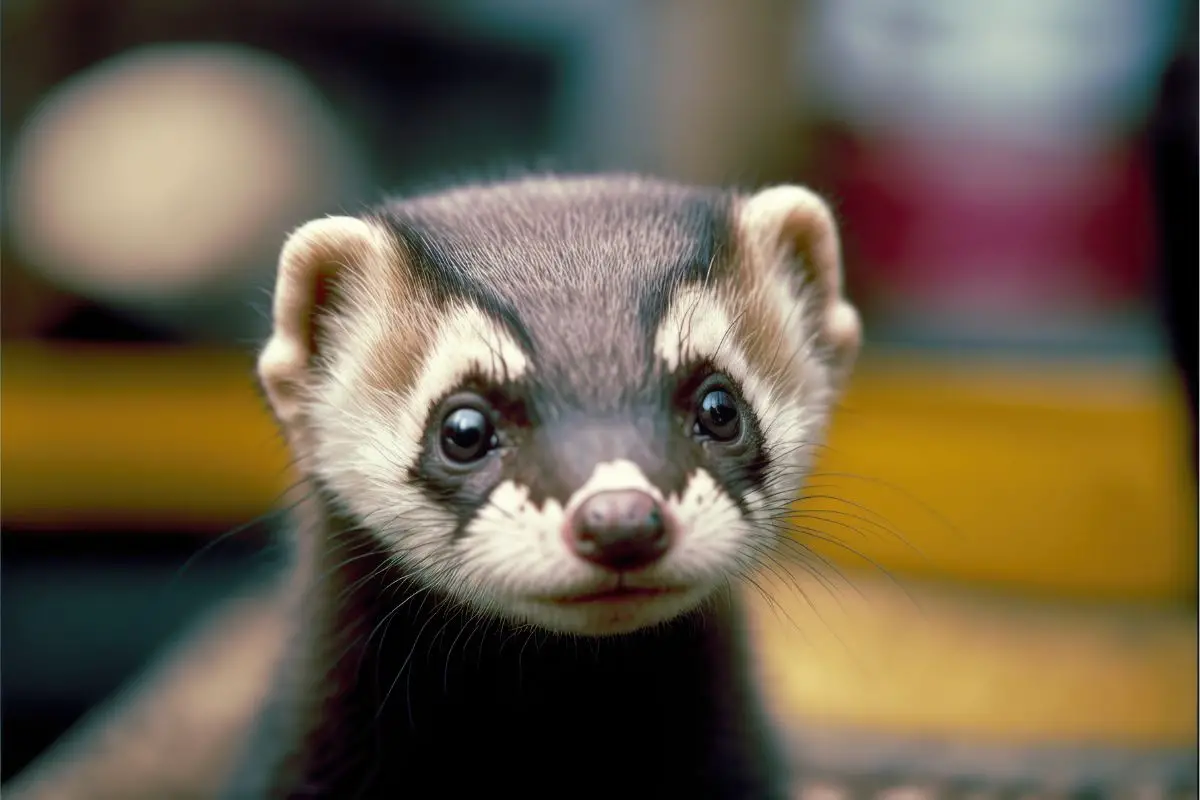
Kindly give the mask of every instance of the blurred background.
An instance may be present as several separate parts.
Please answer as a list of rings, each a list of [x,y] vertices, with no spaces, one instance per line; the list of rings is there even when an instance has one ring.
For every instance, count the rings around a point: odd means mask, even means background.
[[[271,565],[272,504],[289,483],[288,460],[253,384],[252,353],[264,334],[275,259],[287,230],[319,214],[355,210],[388,192],[524,168],[634,169],[698,183],[803,181],[829,196],[843,225],[849,287],[866,320],[867,349],[811,488],[797,504],[798,530],[829,562],[774,593],[786,614],[756,606],[756,640],[773,707],[795,739],[797,757],[832,768],[882,773],[921,763],[931,773],[1162,777],[1196,787],[1197,565],[1195,438],[1197,117],[1196,4],[1182,0],[741,0],[341,0],[171,0],[5,0],[0,25],[2,424],[0,468],[3,779],[15,773],[210,607]]]

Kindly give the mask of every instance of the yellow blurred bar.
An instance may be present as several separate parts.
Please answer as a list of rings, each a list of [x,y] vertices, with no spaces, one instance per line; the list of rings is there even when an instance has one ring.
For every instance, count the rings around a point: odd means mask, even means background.
[[[801,501],[797,524],[843,545],[820,542],[800,531],[796,537],[843,564],[865,565],[848,547],[889,570],[1085,595],[1161,600],[1195,597],[1196,549],[1187,511],[1195,501],[1187,475],[1178,402],[1166,377],[1110,367],[1023,369],[932,362],[864,361],[850,389],[808,494],[837,496]],[[8,344],[3,349],[0,399],[0,512],[7,523],[39,526],[105,524],[231,526],[265,512],[290,482],[288,456],[254,384],[252,355],[190,348],[106,348]]]
[[[251,354],[180,348],[53,347],[23,344],[5,345],[0,353],[0,513],[7,523],[46,526],[98,523],[232,525],[265,512],[288,484],[288,455],[265,403],[256,392]]]
[[[806,494],[835,495],[842,500],[814,499],[797,503],[801,524],[852,547],[887,569],[973,581],[996,582],[1066,594],[1196,602],[1195,485],[1188,462],[1183,407],[1170,374],[1109,365],[1024,367],[908,361],[864,363],[830,432],[830,446]],[[862,566],[868,563],[842,548],[825,544],[822,552]]]
[[[1175,607],[1033,602],[948,587],[911,583],[901,588],[887,581],[854,575],[853,587],[842,581],[799,576],[779,580],[767,575],[755,581],[772,599],[750,591],[756,643],[769,700],[782,719],[814,729],[844,729],[944,741],[1017,746],[1065,744],[1143,748],[1197,746],[1197,634],[1195,610]]]

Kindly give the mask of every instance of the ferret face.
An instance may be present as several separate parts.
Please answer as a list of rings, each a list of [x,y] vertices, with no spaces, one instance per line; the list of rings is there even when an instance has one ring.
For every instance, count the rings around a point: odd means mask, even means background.
[[[285,247],[276,306],[276,333],[260,360],[264,382],[292,442],[339,504],[388,548],[401,570],[477,609],[565,633],[608,636],[650,626],[684,613],[768,556],[778,540],[780,516],[799,490],[839,382],[858,342],[857,320],[812,254],[834,234],[823,205],[804,190],[787,188],[748,197],[637,179],[537,179],[465,189],[391,205],[364,220],[330,219],[302,228]],[[318,276],[308,319],[281,334],[288,271]],[[786,222],[803,211],[799,238]]]

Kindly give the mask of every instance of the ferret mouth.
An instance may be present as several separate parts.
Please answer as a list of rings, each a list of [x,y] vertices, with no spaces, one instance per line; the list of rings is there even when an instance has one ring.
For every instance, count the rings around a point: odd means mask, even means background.
[[[620,585],[600,590],[577,594],[557,596],[546,598],[547,601],[560,605],[572,605],[626,603],[643,601],[683,592],[683,587],[662,586],[646,587]]]

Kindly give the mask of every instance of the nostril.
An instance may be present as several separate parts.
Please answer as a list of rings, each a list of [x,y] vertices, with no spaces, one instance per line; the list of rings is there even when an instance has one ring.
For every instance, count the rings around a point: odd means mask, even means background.
[[[647,493],[636,490],[597,492],[582,503],[568,522],[566,534],[568,545],[582,558],[609,569],[620,571],[644,567],[661,557],[669,547],[669,533],[660,503]]]

